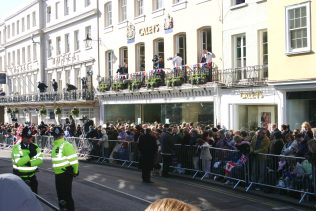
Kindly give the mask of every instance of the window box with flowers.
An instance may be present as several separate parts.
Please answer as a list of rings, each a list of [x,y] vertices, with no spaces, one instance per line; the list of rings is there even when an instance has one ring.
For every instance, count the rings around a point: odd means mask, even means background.
[[[80,113],[79,108],[75,107],[71,110],[71,114],[77,117],[79,116],[79,111]]]
[[[148,80],[146,84],[146,87],[149,88],[156,88],[162,85],[162,81],[160,77],[155,77],[148,79]]]
[[[110,85],[103,81],[100,81],[98,85],[97,91],[98,90],[100,92],[105,92],[110,90]]]
[[[190,78],[190,82],[192,85],[205,84],[207,81],[207,75],[205,74],[193,74]]]
[[[168,79],[167,82],[167,86],[169,87],[180,86],[182,85],[184,81],[183,77],[179,76],[175,77],[173,77]]]
[[[128,86],[129,90],[133,90],[131,91],[135,90],[140,89],[142,85],[142,82],[138,80],[133,80]]]

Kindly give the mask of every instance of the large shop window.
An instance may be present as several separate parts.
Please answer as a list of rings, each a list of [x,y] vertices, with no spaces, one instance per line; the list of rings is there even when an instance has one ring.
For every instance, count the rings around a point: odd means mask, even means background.
[[[234,105],[230,108],[233,109],[230,111],[231,115],[231,120],[233,124],[229,126],[235,129],[241,130],[245,129],[246,130],[255,130],[259,127],[261,127],[264,123],[269,125],[270,127],[271,123],[277,123],[278,120],[277,115],[277,106],[275,105]]]
[[[305,91],[303,92],[288,92],[287,95],[286,111],[287,111],[288,124],[290,124],[291,130],[295,129],[296,128],[300,128],[301,124],[305,121],[311,122],[310,123],[312,127],[316,127],[316,91]]]
[[[179,124],[185,122],[197,122],[205,124],[214,124],[214,106],[213,102],[200,102],[196,103],[178,103],[160,104],[126,105],[105,105],[105,122],[114,122],[118,121],[129,122],[137,122],[139,119],[143,122],[151,123],[155,122],[175,124]]]

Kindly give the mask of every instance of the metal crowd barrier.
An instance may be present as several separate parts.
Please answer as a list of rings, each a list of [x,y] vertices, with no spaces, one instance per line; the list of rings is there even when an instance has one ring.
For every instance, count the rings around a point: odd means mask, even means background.
[[[316,183],[315,166],[313,165],[307,160],[305,158],[279,155],[265,154],[256,154],[251,156],[250,163],[249,186],[245,189],[247,191],[255,185],[262,186],[266,188],[274,188],[282,190],[296,192],[301,193],[301,197],[298,203],[301,203],[307,195],[316,195]]]
[[[211,147],[208,147],[212,156],[212,160],[204,160],[199,158],[199,150],[204,149],[201,147],[176,144],[171,167],[173,170],[173,174],[192,176],[193,179],[198,177],[202,180],[209,178],[221,178],[232,184],[234,189],[243,182],[246,193],[255,186],[269,189],[269,188],[287,192],[296,192],[301,194],[299,201],[300,204],[307,195],[311,195],[316,196],[316,183],[315,166],[311,164],[304,158],[278,155],[264,154],[254,154],[246,155],[242,154],[238,151]],[[73,144],[79,156],[85,159],[96,159],[96,162],[101,164],[105,162],[128,167],[137,167],[139,155],[137,144],[138,143],[118,140],[109,140],[106,144],[100,139],[91,139],[76,137],[65,138],[66,140]],[[50,153],[53,146],[53,137],[47,136],[35,136],[34,140],[43,150],[44,153]],[[10,144],[4,139],[0,139],[0,146],[9,148]],[[163,163],[159,155],[158,162]]]

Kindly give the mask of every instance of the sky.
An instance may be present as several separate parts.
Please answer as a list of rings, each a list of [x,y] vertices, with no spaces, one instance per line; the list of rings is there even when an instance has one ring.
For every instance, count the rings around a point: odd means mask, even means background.
[[[0,10],[0,19],[2,20],[12,14],[23,6],[27,4],[27,2],[30,2],[30,0],[3,0],[1,1]]]

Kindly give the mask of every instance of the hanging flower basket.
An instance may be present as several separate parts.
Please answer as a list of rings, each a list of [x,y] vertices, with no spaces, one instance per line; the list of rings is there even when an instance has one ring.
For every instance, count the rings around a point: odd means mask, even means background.
[[[61,108],[59,107],[57,107],[54,111],[55,115],[60,115],[62,112]]]
[[[7,108],[7,113],[9,114],[13,113],[12,112],[11,108]]]
[[[77,118],[79,115],[79,109],[76,107],[74,107],[71,111],[72,115],[76,116]]]
[[[16,113],[15,114],[19,112],[17,108],[14,108],[12,111],[12,113]]]
[[[41,107],[39,111],[40,115],[47,115],[47,109],[45,107]]]

